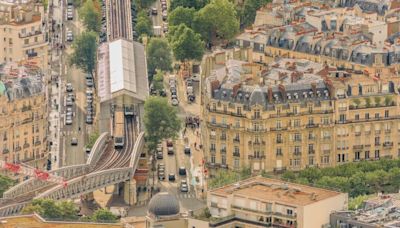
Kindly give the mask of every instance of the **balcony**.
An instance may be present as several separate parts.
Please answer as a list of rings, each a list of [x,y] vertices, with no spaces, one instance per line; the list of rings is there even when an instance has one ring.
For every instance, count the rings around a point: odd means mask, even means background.
[[[220,139],[221,140],[225,141],[227,138],[226,136],[221,136]]]
[[[265,159],[265,155],[256,156],[252,155],[248,155],[248,159],[251,160],[258,160]]]
[[[38,30],[39,31],[35,31],[26,33],[19,33],[19,38],[25,38],[33,36],[40,35],[42,34],[42,31]]]
[[[339,107],[338,110],[341,111],[347,111],[347,107]]]
[[[234,152],[233,155],[235,157],[240,157],[240,153],[238,152]]]
[[[27,54],[28,58],[37,57],[38,55],[38,53],[36,52],[28,52]]]
[[[216,136],[214,135],[210,135],[210,139],[215,140],[216,138]]]
[[[362,145],[353,145],[353,149],[356,150],[361,150],[365,147]]]
[[[391,129],[385,129],[385,133],[388,134],[392,133],[391,132]]]
[[[228,165],[226,164],[220,164],[220,167],[226,169],[228,169]]]
[[[229,128],[230,126],[228,124],[224,123],[208,122],[207,122],[209,126],[217,127],[222,128]]]
[[[276,167],[273,169],[274,173],[281,173],[287,170],[287,168],[285,167]]]
[[[17,152],[21,150],[22,148],[20,146],[16,146],[18,147],[15,147],[15,151]]]
[[[36,146],[41,144],[41,141],[39,140],[35,142],[34,145]]]
[[[233,141],[235,143],[240,143],[240,139],[238,138],[234,138]]]
[[[226,153],[226,148],[223,148],[219,151],[222,153]]]
[[[287,214],[276,212],[272,213],[276,216],[285,218],[290,219],[295,219],[297,217],[296,213],[292,214]]]
[[[306,128],[314,128],[318,127],[318,124],[310,123],[306,125]]]
[[[23,146],[24,149],[28,148],[30,145],[29,143],[25,143]]]
[[[384,148],[389,148],[393,147],[393,142],[384,142],[383,145]]]
[[[323,154],[330,154],[330,150],[328,149],[324,150],[323,149]]]
[[[210,150],[210,152],[216,152],[216,148],[215,147],[211,147]]]
[[[287,130],[287,127],[280,127],[276,128],[270,128],[270,131],[282,131]]]
[[[22,112],[31,111],[32,109],[32,107],[30,106],[23,106],[21,110]]]
[[[361,132],[355,132],[355,136],[361,136]]]
[[[296,156],[301,156],[302,153],[300,152],[294,152],[293,155]]]
[[[3,150],[3,154],[5,154],[9,153],[9,149],[5,148]]]
[[[277,138],[276,143],[279,144],[283,143],[283,140],[282,139],[278,139]]]
[[[283,156],[283,153],[281,152],[277,152],[276,154],[277,158],[279,156]]]
[[[380,134],[381,132],[381,130],[375,130],[375,134]]]
[[[315,150],[313,148],[312,150],[308,150],[308,154],[315,154]]]

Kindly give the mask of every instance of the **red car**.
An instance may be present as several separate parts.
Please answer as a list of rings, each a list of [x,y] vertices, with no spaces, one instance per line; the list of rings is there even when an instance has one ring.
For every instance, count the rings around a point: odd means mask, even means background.
[[[173,143],[172,140],[167,140],[167,147],[173,147]]]

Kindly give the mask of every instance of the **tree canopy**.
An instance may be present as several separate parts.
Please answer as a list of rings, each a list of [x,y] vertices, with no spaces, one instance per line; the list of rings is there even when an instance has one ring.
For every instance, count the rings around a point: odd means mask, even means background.
[[[194,8],[187,8],[180,6],[176,8],[169,14],[168,19],[169,26],[177,26],[181,24],[185,24],[186,26],[191,28],[194,18],[196,11]]]
[[[85,26],[89,31],[93,31],[97,32],[97,33],[101,31],[101,18],[102,20],[101,10],[99,6],[98,7],[99,4],[97,0],[86,0],[82,7],[80,7],[79,11],[79,15]]]
[[[15,181],[6,176],[0,175],[0,195],[2,196],[4,192],[15,184]]]
[[[148,98],[145,102],[144,109],[144,123],[146,131],[146,141],[150,151],[153,151],[156,147],[163,139],[174,138],[176,137],[181,128],[181,122],[177,115],[177,110],[168,103],[166,98],[153,96]]]
[[[171,50],[168,43],[165,39],[159,38],[151,38],[149,43],[147,47],[147,57],[148,71],[154,73],[157,69],[163,71],[168,71],[172,70],[172,57]]]
[[[178,7],[180,7],[193,8],[197,10],[203,8],[207,3],[208,5],[209,0],[171,0],[171,3],[170,10],[174,10]]]
[[[87,148],[92,148],[94,145],[96,141],[99,137],[100,136],[98,132],[97,131],[93,132],[92,134],[90,134],[88,143],[86,145]]]
[[[251,173],[251,169],[249,168],[243,168],[243,169],[239,171],[235,171],[219,170],[215,175],[213,178],[209,179],[208,185],[210,189],[221,187],[225,185],[231,184],[238,181],[243,180],[250,177]]]
[[[350,197],[356,197],[362,195],[368,195],[377,193],[383,191],[387,193],[392,192],[397,192],[400,187],[400,159],[394,160],[383,159],[378,161],[363,161],[361,162],[344,164],[336,167],[324,168],[308,168],[297,173],[289,171],[285,172],[282,176],[283,179],[324,188],[338,190],[349,193]]]
[[[256,11],[261,7],[271,1],[272,0],[245,0],[244,3],[243,7],[239,10],[241,17],[241,23],[246,26],[252,25],[254,22],[256,15]]]
[[[117,221],[117,217],[108,210],[106,209],[99,209],[95,211],[91,217],[91,220],[94,222],[104,222],[113,223]]]
[[[135,28],[135,29],[139,36],[145,35],[150,36],[153,34],[153,30],[152,23],[150,19],[144,10],[143,10],[139,12],[137,16],[137,22]]]
[[[211,42],[214,38],[218,37],[225,40],[229,40],[233,38],[239,31],[239,22],[236,13],[235,5],[228,0],[213,0],[203,8],[199,10],[195,19],[194,26],[196,31],[202,34],[203,38]]]
[[[153,80],[153,85],[155,90],[159,91],[163,89],[164,88],[163,83],[164,72],[160,71],[158,71],[154,77]]]
[[[67,220],[77,219],[78,210],[73,202],[69,201],[61,201],[57,202],[53,200],[49,199],[34,199],[29,205],[25,206],[23,210],[22,211],[23,214],[31,214],[34,212],[38,214],[44,218]]]
[[[178,25],[180,26],[176,26],[171,29],[169,38],[170,42],[175,58],[180,61],[195,60],[201,60],[204,53],[204,43],[201,39],[200,35],[196,33],[190,28],[183,24]]]
[[[151,6],[151,4],[152,4],[157,0],[134,0],[133,3],[137,5],[136,6],[140,9],[145,9]]]
[[[70,64],[75,65],[86,73],[93,75],[93,72],[95,68],[96,64],[97,39],[97,37],[96,33],[92,32],[85,32],[76,38],[72,45],[73,51],[74,49],[72,56],[71,54]]]

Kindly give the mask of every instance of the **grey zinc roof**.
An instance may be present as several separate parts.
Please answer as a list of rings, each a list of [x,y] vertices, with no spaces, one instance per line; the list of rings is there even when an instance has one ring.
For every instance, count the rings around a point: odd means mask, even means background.
[[[155,216],[159,217],[166,216],[170,216],[179,214],[180,210],[179,202],[175,196],[167,192],[162,192],[153,196],[150,201],[148,207],[148,213]]]

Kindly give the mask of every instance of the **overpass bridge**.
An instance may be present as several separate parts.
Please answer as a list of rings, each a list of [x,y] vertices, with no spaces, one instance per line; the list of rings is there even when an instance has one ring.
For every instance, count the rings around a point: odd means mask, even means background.
[[[60,200],[65,199],[78,198],[83,195],[105,187],[111,185],[131,181],[135,173],[139,160],[140,156],[144,149],[144,132],[137,132],[137,124],[133,116],[125,116],[125,146],[121,149],[115,149],[109,133],[104,133],[98,138],[93,147],[86,163],[77,165],[63,167],[49,172],[50,174],[62,177],[66,180],[66,185],[63,185],[38,179],[31,178],[20,183],[6,191],[0,199],[0,217],[11,216],[9,215],[17,214],[22,210],[24,206],[30,203],[32,199],[49,199]]]

